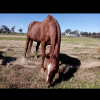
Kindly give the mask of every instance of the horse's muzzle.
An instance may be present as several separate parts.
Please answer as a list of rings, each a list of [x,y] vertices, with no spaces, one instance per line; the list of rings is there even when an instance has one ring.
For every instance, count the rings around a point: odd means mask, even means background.
[[[51,86],[51,84],[49,84],[48,87],[49,89]]]

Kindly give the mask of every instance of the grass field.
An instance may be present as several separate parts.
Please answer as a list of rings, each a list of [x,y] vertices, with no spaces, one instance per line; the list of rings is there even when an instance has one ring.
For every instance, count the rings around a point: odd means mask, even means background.
[[[99,47],[100,41],[99,39],[90,38],[82,37],[72,37],[62,36],[61,40],[60,55],[60,59],[59,63],[60,69],[63,75],[64,79],[62,80],[58,79],[58,77],[57,73],[53,81],[54,85],[51,89],[56,89],[60,88],[63,89],[70,88],[68,89],[75,88],[100,88],[100,54],[97,53]],[[41,56],[41,45],[40,45],[38,53],[38,58],[36,59],[34,58],[35,54],[35,52],[36,42],[33,42],[33,44],[32,49],[30,54],[27,54],[27,57],[24,61],[23,57],[25,49],[26,37],[26,35],[0,35],[0,88],[47,88],[44,83],[46,75],[40,72]],[[48,45],[46,48],[46,53],[50,52],[49,51],[50,46]],[[44,62],[46,62],[47,59],[46,58]]]

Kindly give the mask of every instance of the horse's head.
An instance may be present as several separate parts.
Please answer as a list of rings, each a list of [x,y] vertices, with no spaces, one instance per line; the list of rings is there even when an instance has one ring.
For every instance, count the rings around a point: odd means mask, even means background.
[[[46,79],[45,84],[49,86],[48,87],[51,85],[51,81],[52,82],[55,75],[58,71],[59,67],[59,61],[58,61],[55,59],[53,59],[51,63],[50,59],[49,58],[45,65],[46,69]]]

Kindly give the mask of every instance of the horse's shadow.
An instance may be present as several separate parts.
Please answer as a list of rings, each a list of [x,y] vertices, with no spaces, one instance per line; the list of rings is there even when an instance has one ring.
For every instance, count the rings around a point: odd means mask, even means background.
[[[0,60],[2,60],[2,63],[0,63],[2,65],[8,65],[6,64],[12,61],[14,61],[18,58],[14,57],[4,57],[3,54],[5,52],[1,51],[0,52]]]
[[[60,59],[61,63],[60,66],[64,64],[63,68],[60,67],[60,77],[56,79],[55,80],[52,85],[53,86],[61,82],[62,81],[66,81],[73,77],[74,77],[74,73],[77,72],[77,71],[81,64],[80,60],[79,60],[76,58],[68,56],[65,54],[60,54]]]

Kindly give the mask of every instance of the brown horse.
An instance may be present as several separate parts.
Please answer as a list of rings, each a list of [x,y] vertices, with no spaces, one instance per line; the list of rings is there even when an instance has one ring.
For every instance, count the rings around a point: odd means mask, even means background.
[[[28,49],[29,42],[31,41],[29,51],[32,45],[33,41],[36,41],[37,43],[37,47],[35,48],[39,48],[38,47],[41,42],[42,55],[41,70],[43,73],[44,71],[44,67],[43,69],[44,64],[45,54],[46,45],[49,44],[51,44],[50,49],[49,55],[47,57],[48,59],[45,65],[46,69],[46,79],[45,84],[50,85],[56,73],[58,72],[59,75],[59,60],[60,48],[61,36],[61,32],[60,27],[56,19],[55,18],[54,19],[52,15],[48,15],[46,19],[42,22],[36,21],[31,22],[29,25],[27,35],[27,39],[26,44],[24,57],[26,57],[26,53]],[[36,53],[37,51],[39,49],[36,49]]]

